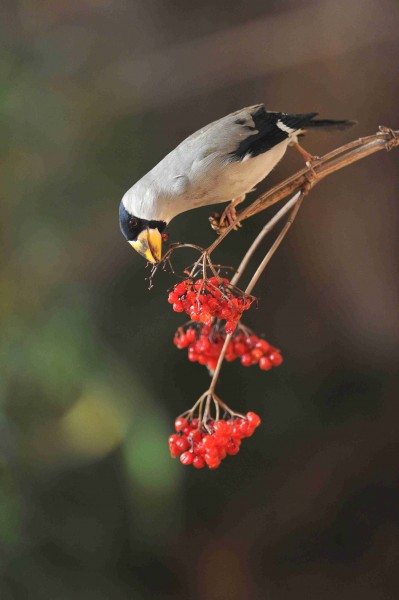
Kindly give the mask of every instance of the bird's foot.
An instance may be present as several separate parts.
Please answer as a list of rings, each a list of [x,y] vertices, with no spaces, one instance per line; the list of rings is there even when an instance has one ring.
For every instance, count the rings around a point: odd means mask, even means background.
[[[298,142],[294,141],[292,143],[291,141],[291,146],[297,150],[305,160],[305,163],[311,163],[315,158],[312,154],[305,150]]]
[[[315,170],[314,172],[314,167],[318,165],[320,161],[320,157],[313,155],[307,151],[301,146],[297,142],[293,142],[291,145],[299,152],[304,159],[305,161],[306,166],[316,175]]]
[[[385,146],[386,150],[389,151],[398,144],[398,137],[397,132],[390,128],[385,126],[379,126],[379,129],[380,135],[386,134],[390,135],[385,144]]]
[[[220,219],[220,225],[223,226],[228,226],[233,225],[237,218],[237,212],[234,204],[230,203],[226,208],[222,215]],[[238,221],[232,229],[237,230],[237,228],[243,226]]]
[[[232,200],[223,212],[219,222],[222,227],[231,226],[237,219],[237,215],[236,206],[240,203],[245,199],[245,194],[239,197]],[[237,221],[234,227],[234,230],[237,230],[238,227],[242,227],[241,222]]]
[[[304,159],[306,166],[310,171],[306,174],[307,180],[310,186],[318,176],[315,167],[320,164],[320,157],[313,155],[308,152],[301,146],[297,142],[293,142],[291,145],[299,152]]]
[[[315,167],[319,165],[321,161],[319,157],[315,156],[313,156],[311,161],[306,161],[306,165],[309,170],[306,175],[308,181],[311,183],[318,178],[318,175],[316,169],[315,171]]]
[[[212,212],[210,217],[209,215],[209,221],[212,229],[217,232],[218,235],[222,234],[227,227],[227,225],[222,226],[221,223],[221,217],[220,213],[216,212]]]
[[[231,201],[222,214],[222,215],[216,212],[212,213],[209,219],[212,228],[219,234],[223,233],[225,229],[229,227],[234,224],[234,230],[237,230],[238,227],[242,227],[242,225],[237,219],[237,212],[235,207],[245,199],[245,195],[243,195]]]
[[[231,208],[225,210],[221,216],[218,212],[213,212],[209,218],[210,225],[219,235],[223,233],[231,224],[235,222],[236,218],[236,210],[233,206],[231,211]],[[233,229],[237,231],[237,227],[242,227],[241,223],[237,222]]]

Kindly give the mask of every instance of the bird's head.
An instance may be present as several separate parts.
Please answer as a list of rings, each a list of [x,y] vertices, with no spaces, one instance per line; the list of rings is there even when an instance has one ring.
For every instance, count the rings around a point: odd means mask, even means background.
[[[166,227],[167,223],[165,221],[149,220],[137,217],[129,212],[125,207],[123,201],[121,201],[119,212],[119,218],[120,228],[124,236],[134,249],[148,261],[152,263],[158,263],[162,256],[162,242],[163,238],[162,233]]]

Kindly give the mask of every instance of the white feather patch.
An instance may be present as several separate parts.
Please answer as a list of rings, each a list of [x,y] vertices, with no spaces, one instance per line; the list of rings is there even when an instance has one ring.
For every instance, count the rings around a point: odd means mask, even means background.
[[[281,130],[289,134],[293,134],[296,130],[289,127],[282,122],[281,119],[279,119],[276,124]]]

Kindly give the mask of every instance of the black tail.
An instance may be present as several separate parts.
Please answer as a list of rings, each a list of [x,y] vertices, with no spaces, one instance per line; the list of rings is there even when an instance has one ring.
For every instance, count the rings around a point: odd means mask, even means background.
[[[320,119],[313,119],[313,117],[304,124],[304,128],[317,127],[317,128],[326,129],[344,130],[349,128],[357,124],[357,121],[351,120],[342,120]]]
[[[242,138],[236,150],[230,154],[234,160],[241,160],[247,156],[256,156],[269,150],[281,142],[285,140],[292,134],[303,135],[300,132],[313,127],[343,130],[355,125],[357,121],[345,120],[322,120],[314,119],[319,113],[293,114],[270,111],[266,111],[264,105],[257,105],[245,110],[249,110],[254,126],[248,125],[245,115],[235,120],[235,124],[241,125],[245,128],[243,132]],[[248,130],[254,130],[253,136],[248,134]],[[234,118],[238,115],[234,113]]]

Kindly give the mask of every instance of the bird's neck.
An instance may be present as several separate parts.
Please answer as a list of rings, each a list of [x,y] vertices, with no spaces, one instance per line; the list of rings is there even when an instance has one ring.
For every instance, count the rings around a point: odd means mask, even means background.
[[[143,183],[141,179],[126,193],[123,200],[125,207],[130,214],[142,219],[162,221],[168,223],[177,215],[187,209],[184,202],[181,202],[179,198],[168,194],[157,185],[153,183],[149,186],[147,182]]]

